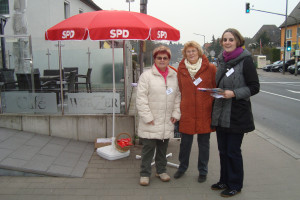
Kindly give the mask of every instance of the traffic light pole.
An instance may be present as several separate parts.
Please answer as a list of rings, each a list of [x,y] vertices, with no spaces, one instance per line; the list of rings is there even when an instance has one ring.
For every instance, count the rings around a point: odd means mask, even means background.
[[[139,41],[139,52],[140,68],[140,76],[143,72],[144,58],[144,54],[143,50],[144,46],[144,41]],[[147,13],[147,4],[148,0],[140,0],[140,13],[148,14]]]
[[[285,21],[285,25],[284,40],[284,48],[283,61],[283,65],[282,69],[283,69],[282,73],[284,76],[285,72],[285,63],[286,49],[286,39],[287,25],[287,12],[288,4],[288,0],[286,0],[286,8]]]

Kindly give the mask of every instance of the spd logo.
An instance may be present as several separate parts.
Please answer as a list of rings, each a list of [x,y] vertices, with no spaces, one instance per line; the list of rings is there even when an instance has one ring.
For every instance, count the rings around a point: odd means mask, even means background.
[[[129,36],[129,31],[125,29],[111,29],[110,32],[110,38],[128,38]]]
[[[158,31],[157,34],[157,38],[160,39],[167,39],[167,32],[163,31]]]
[[[69,37],[69,38],[73,38],[75,35],[75,31],[73,30],[66,30],[68,31],[63,31],[62,34],[62,38],[65,39]]]

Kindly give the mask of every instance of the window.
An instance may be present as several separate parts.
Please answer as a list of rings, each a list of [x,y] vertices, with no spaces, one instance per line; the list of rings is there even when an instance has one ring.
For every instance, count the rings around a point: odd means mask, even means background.
[[[297,36],[300,37],[300,27],[298,27],[297,30]]]
[[[79,14],[83,13],[84,12],[83,9],[79,8]]]
[[[64,3],[64,15],[65,19],[69,18],[70,16],[70,2],[66,1]]]
[[[292,38],[292,30],[290,29],[288,29],[286,33],[286,38]]]

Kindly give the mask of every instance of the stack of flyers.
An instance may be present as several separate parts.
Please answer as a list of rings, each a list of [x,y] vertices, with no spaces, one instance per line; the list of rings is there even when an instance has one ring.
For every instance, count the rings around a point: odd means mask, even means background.
[[[223,98],[223,95],[218,94],[224,91],[222,90],[224,89],[218,88],[197,88],[197,90],[204,92],[208,92],[212,94],[209,94],[215,98]]]
[[[197,88],[197,90],[205,92],[215,93],[219,93],[224,91],[220,88]]]

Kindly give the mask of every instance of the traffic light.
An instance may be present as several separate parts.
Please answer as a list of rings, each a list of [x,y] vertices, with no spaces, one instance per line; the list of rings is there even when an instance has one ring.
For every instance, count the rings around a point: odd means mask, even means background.
[[[250,13],[250,3],[246,3],[246,13]]]
[[[291,41],[286,41],[286,47],[287,51],[291,51]]]

